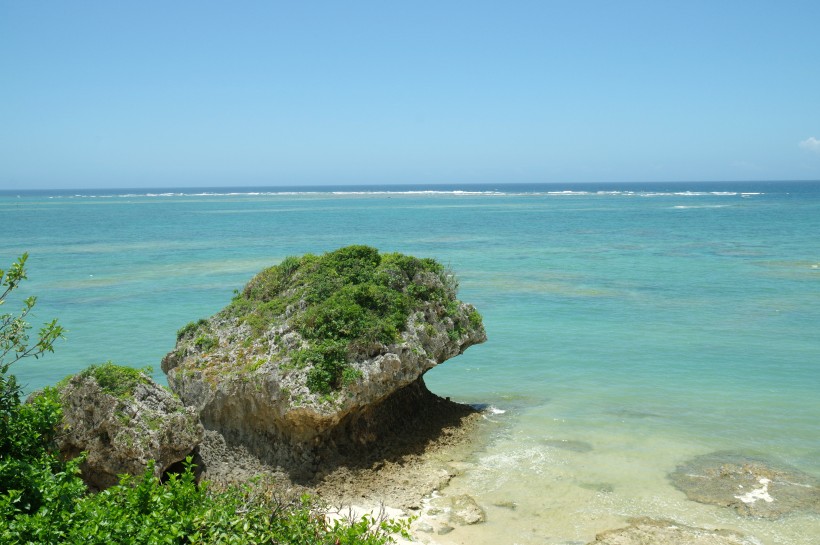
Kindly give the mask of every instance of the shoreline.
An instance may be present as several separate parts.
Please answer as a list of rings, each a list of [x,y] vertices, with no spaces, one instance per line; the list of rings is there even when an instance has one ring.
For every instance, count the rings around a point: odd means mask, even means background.
[[[447,533],[454,528],[424,516],[425,507],[458,475],[462,473],[466,458],[480,448],[487,437],[487,426],[492,424],[487,412],[435,396],[435,403],[428,405],[429,410],[415,416],[411,424],[374,449],[365,449],[356,461],[335,460],[308,481],[295,480],[282,468],[268,464],[240,445],[229,445],[218,431],[207,430],[194,461],[200,468],[199,477],[217,489],[254,482],[270,492],[289,498],[297,498],[305,493],[314,496],[327,505],[332,518],[368,515],[377,519],[381,516],[414,520],[410,530],[414,541],[400,539],[399,543],[436,543],[429,538]]]

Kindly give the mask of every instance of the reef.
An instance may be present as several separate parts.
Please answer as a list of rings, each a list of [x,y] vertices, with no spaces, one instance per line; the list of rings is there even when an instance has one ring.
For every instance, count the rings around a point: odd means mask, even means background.
[[[679,466],[669,476],[672,483],[687,495],[690,500],[730,508],[745,516],[774,519],[797,512],[811,512],[820,514],[820,485],[815,478],[787,465],[730,452],[717,452],[697,457]]]
[[[673,521],[642,518],[630,520],[631,524],[627,527],[607,531],[598,535],[595,540],[587,545],[682,545],[759,545],[758,541],[729,530],[717,529],[712,530],[688,526]]]

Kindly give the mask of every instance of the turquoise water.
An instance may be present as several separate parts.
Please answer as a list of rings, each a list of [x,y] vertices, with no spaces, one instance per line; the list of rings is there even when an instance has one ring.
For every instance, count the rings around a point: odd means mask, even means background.
[[[515,543],[568,543],[592,539],[595,532],[618,525],[628,516],[652,514],[748,531],[764,543],[806,545],[820,543],[820,520],[803,515],[776,522],[749,521],[688,501],[666,481],[665,474],[691,456],[721,449],[752,453],[787,463],[820,477],[820,183],[666,184],[404,188],[270,189],[34,192],[0,194],[0,261],[5,267],[22,251],[30,252],[28,292],[39,296],[35,322],[57,317],[70,333],[53,355],[14,368],[29,390],[49,384],[85,366],[108,360],[158,370],[161,357],[172,348],[178,327],[220,310],[254,273],[288,255],[324,251],[354,243],[440,259],[460,276],[460,298],[475,304],[484,316],[489,340],[426,375],[431,390],[466,402],[490,404],[499,410],[487,447],[465,459],[465,473],[451,485],[469,491],[486,505],[512,499],[521,506],[513,514],[490,507],[488,524],[452,533],[452,543],[509,543],[510,528],[517,528]],[[583,441],[593,447],[586,453],[549,447],[547,440]],[[591,492],[592,481],[611,485],[612,493]]]

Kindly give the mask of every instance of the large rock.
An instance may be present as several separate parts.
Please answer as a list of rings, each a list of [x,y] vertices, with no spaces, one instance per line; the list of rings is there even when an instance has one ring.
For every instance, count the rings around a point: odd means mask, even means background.
[[[717,452],[697,457],[680,466],[670,474],[670,481],[693,501],[732,508],[742,515],[763,518],[776,518],[796,512],[811,512],[820,514],[820,483],[817,479],[794,468],[764,460],[729,452]]]
[[[155,461],[154,472],[158,477],[170,466],[185,459],[202,440],[204,430],[195,411],[186,407],[170,392],[137,370],[105,364],[88,370],[72,377],[58,387],[63,414],[57,437],[58,448],[65,458],[72,458],[86,451],[87,457],[81,467],[83,480],[93,489],[100,490],[118,483],[120,474],[141,475],[151,460]]]
[[[206,428],[220,431],[228,443],[241,444],[266,462],[286,467],[298,474],[313,474],[321,460],[338,455],[354,456],[379,440],[386,432],[394,433],[430,398],[421,377],[426,371],[487,338],[479,315],[472,306],[456,300],[456,282],[448,270],[431,260],[420,260],[398,254],[380,254],[374,249],[357,245],[320,256],[289,258],[257,275],[226,309],[206,320],[192,323],[180,330],[176,347],[161,362],[170,386],[186,404],[196,408]]]

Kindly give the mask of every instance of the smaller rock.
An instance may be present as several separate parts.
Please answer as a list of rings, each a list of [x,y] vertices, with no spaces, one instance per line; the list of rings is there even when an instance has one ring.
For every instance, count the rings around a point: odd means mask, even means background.
[[[456,496],[445,496],[434,498],[431,503],[432,507],[427,513],[431,515],[441,513],[447,513],[447,519],[450,523],[462,526],[475,524],[485,522],[486,518],[485,512],[471,496],[467,495],[460,495]]]
[[[426,533],[433,533],[434,529],[429,523],[425,522],[419,522],[416,526],[416,531]]]
[[[184,407],[180,400],[147,376],[133,369],[105,364],[74,376],[58,387],[63,414],[56,441],[62,456],[68,459],[87,451],[87,456],[81,467],[82,478],[91,489],[100,490],[118,483],[120,474],[142,475],[151,460],[155,462],[154,473],[158,478],[170,466],[185,459],[203,439],[204,430],[194,409]],[[101,386],[94,374],[94,369],[103,369],[109,378],[124,369],[134,383],[127,391],[111,392],[106,382]],[[120,388],[121,383],[113,385]]]
[[[471,496],[465,495],[461,495],[453,498],[452,505],[452,510],[450,516],[450,520],[460,525],[471,525],[486,521],[486,515],[484,511]]]

